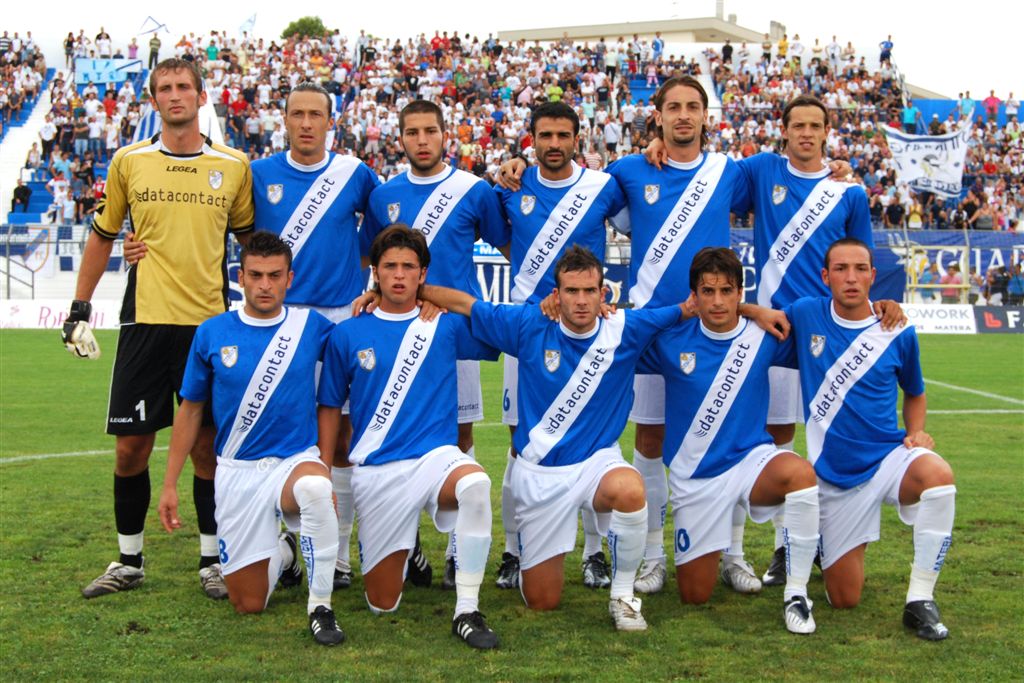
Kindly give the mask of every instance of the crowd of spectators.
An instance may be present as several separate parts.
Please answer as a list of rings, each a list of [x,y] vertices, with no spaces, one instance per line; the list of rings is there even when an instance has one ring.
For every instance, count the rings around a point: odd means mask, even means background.
[[[19,116],[25,103],[33,101],[39,92],[45,76],[47,63],[29,31],[23,37],[17,32],[2,31],[0,38],[0,138],[2,138],[11,119]]]

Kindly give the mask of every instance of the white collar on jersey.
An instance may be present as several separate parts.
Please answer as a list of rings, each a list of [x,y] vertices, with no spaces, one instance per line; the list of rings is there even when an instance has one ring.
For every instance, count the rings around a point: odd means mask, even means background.
[[[729,331],[723,332],[715,332],[707,328],[701,320],[699,326],[703,335],[713,340],[730,340],[742,333],[748,323],[747,319],[740,317],[735,328]]]
[[[588,339],[596,335],[600,327],[600,317],[596,321],[592,329],[582,333],[577,333],[568,329],[560,319],[558,323],[561,331],[567,336],[574,339]]]
[[[445,163],[441,172],[432,176],[417,176],[413,174],[411,168],[406,174],[410,183],[420,185],[429,185],[438,183],[447,177],[451,171],[451,168]]]
[[[245,313],[244,308],[238,309],[239,318],[244,324],[256,327],[271,327],[279,324],[285,320],[287,313],[287,309],[284,306],[278,315],[273,318],[256,318]]]
[[[810,172],[801,171],[795,168],[787,156],[787,171],[797,177],[807,179],[820,179],[831,175],[831,171],[826,164],[823,167],[820,171]]]
[[[580,178],[583,172],[583,168],[578,165],[575,161],[571,161],[572,171],[571,175],[567,178],[562,180],[549,180],[544,177],[540,168],[538,166],[538,173],[537,177],[540,184],[546,187],[554,189],[569,187],[576,183]]]
[[[404,321],[413,319],[419,316],[420,312],[420,307],[416,307],[410,311],[402,313],[391,313],[381,310],[379,306],[371,313],[376,317],[382,320],[393,321]]]
[[[835,304],[834,300],[830,300],[830,312],[832,320],[839,326],[849,329],[862,329],[870,326],[878,321],[878,318],[872,315],[862,320],[850,320],[840,317],[835,310]],[[869,305],[874,311],[872,302],[869,300]]]
[[[304,172],[312,172],[320,170],[326,166],[327,166],[330,160],[330,155],[325,152],[324,158],[320,161],[314,164],[307,165],[299,163],[293,159],[290,150],[285,152],[285,157],[288,165],[297,170]]]
[[[159,149],[160,151],[176,158],[187,159],[195,158],[201,156],[207,148],[207,141],[204,136],[202,147],[194,153],[176,153],[171,151],[165,144],[161,135],[158,141]]]
[[[669,167],[681,170],[692,170],[700,166],[704,160],[705,155],[701,152],[694,161],[688,162],[680,162],[667,158],[664,163]]]

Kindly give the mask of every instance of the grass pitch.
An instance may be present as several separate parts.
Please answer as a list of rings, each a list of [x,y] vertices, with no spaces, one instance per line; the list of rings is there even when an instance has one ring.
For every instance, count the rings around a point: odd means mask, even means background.
[[[211,602],[200,592],[196,572],[198,537],[188,495],[187,471],[181,487],[184,528],[171,537],[163,532],[154,512],[166,460],[161,449],[152,458],[153,511],[148,521],[146,584],[129,593],[85,601],[78,591],[116,557],[111,480],[113,439],[102,434],[115,333],[98,333],[105,355],[98,363],[75,361],[58,346],[56,331],[0,331],[0,675],[5,680],[213,679],[478,680],[643,680],[712,679],[902,680],[929,679],[1020,680],[1024,667],[1024,541],[1021,533],[1024,499],[1024,336],[921,337],[931,413],[927,427],[955,471],[959,491],[954,542],[936,592],[951,638],[940,644],[922,642],[903,630],[900,619],[912,551],[911,533],[889,508],[883,512],[882,540],[868,548],[864,602],[855,610],[839,611],[827,607],[820,575],[811,576],[810,596],[816,603],[817,634],[805,638],[787,634],[781,619],[781,587],[742,597],[718,586],[709,606],[681,607],[671,577],[666,592],[644,599],[644,613],[652,628],[641,634],[616,634],[607,613],[607,595],[581,587],[580,548],[566,560],[567,583],[561,609],[549,614],[527,611],[517,591],[500,591],[493,587],[493,571],[502,550],[499,495],[508,431],[499,424],[500,367],[484,363],[486,422],[476,427],[477,457],[491,475],[495,522],[490,567],[481,595],[481,607],[503,641],[500,651],[473,653],[449,633],[454,595],[438,588],[406,590],[398,613],[374,618],[366,609],[358,576],[351,590],[336,592],[333,604],[349,641],[333,650],[316,646],[307,633],[304,590],[276,591],[266,614],[237,617],[226,602]],[[762,572],[771,552],[771,526],[747,525],[747,558]],[[422,540],[437,573],[441,572],[445,539],[424,523]],[[627,458],[632,451],[631,428],[621,438]],[[984,392],[987,396],[941,386],[937,382]]]

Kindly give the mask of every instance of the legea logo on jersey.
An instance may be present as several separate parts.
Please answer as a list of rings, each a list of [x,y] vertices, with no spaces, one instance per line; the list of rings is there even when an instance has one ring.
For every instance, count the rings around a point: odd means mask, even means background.
[[[375,353],[373,348],[366,349],[357,351],[357,355],[360,367],[367,371],[372,371],[375,367],[376,362],[375,357]]]
[[[223,172],[215,170],[209,170],[209,183],[211,187],[215,190],[220,189],[223,179]]]
[[[388,218],[391,223],[393,223],[397,221],[400,215],[400,203],[398,202],[388,204],[387,209]]]
[[[782,203],[785,199],[787,195],[787,187],[780,185],[774,185],[772,195],[772,200],[774,205],[778,205]]]
[[[525,195],[521,197],[520,207],[521,213],[525,216],[531,214],[535,207],[536,201],[536,197],[531,195]]]
[[[696,354],[692,352],[684,352],[679,354],[680,368],[683,373],[689,375],[696,369]]]
[[[238,346],[225,346],[220,348],[220,357],[223,365],[228,368],[233,367],[236,363],[238,359]]]
[[[653,204],[658,201],[660,194],[660,184],[651,184],[645,185],[644,192],[644,199],[649,204]]]
[[[544,353],[544,362],[546,369],[550,372],[555,372],[560,365],[560,351],[556,350],[548,350],[546,349]]]
[[[810,348],[811,352],[814,357],[819,357],[824,350],[826,338],[820,335],[811,335],[810,342]]]
[[[267,194],[266,192],[267,199],[271,204],[276,205],[282,200],[284,187],[283,184],[272,184],[267,186]]]

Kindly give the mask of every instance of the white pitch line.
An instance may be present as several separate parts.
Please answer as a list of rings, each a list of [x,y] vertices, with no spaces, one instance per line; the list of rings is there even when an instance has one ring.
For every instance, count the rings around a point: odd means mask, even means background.
[[[1024,414],[1024,409],[964,409],[942,410],[934,410],[930,409],[926,411],[928,415],[948,415],[971,414]]]
[[[933,384],[942,387],[984,397],[1003,401],[1019,405],[1024,405],[1024,400],[1014,398],[951,384],[946,383],[935,380],[925,379],[925,384]]]
[[[92,456],[97,455],[114,455],[113,449],[104,449],[102,450],[95,450],[71,452],[27,455],[0,458],[0,465],[31,461]],[[168,447],[163,446],[152,449],[155,451],[165,451]]]

